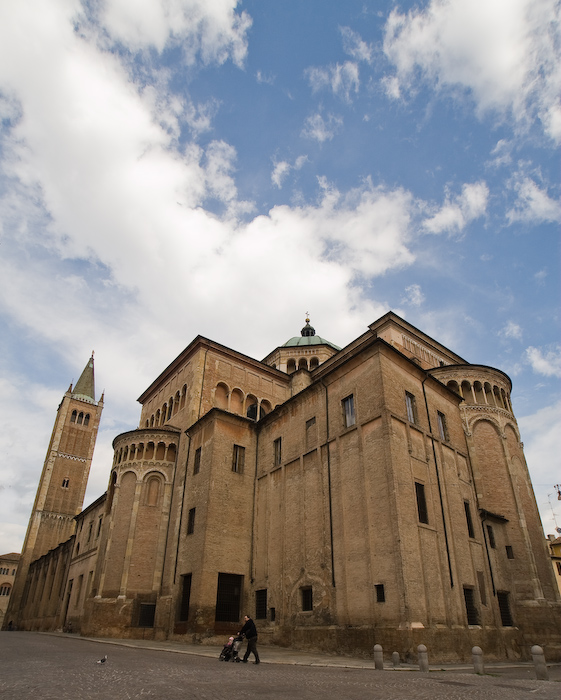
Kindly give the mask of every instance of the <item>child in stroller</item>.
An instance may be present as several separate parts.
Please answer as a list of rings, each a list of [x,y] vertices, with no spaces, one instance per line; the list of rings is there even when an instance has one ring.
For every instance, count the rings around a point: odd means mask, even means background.
[[[243,640],[243,636],[235,636],[237,637],[230,636],[227,643],[224,646],[220,654],[219,659],[221,661],[225,661],[240,662],[239,651],[241,644]]]

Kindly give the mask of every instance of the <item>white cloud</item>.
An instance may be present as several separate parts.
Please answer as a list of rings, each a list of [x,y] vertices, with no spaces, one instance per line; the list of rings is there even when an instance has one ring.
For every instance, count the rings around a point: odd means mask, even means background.
[[[343,50],[354,59],[358,61],[362,61],[371,64],[373,59],[373,46],[362,39],[360,35],[349,27],[340,27],[340,31],[343,39]]]
[[[499,333],[499,335],[505,338],[510,339],[516,339],[521,340],[523,334],[522,329],[519,324],[509,320]]]
[[[276,187],[280,189],[284,181],[289,174],[291,170],[300,170],[308,160],[308,158],[305,154],[297,157],[293,164],[291,164],[287,161],[280,161],[275,163],[273,171],[271,175],[271,180]]]
[[[338,64],[325,67],[311,67],[305,70],[306,75],[314,93],[326,88],[331,90],[334,94],[348,103],[352,101],[352,95],[358,93],[360,83],[359,76],[358,63],[347,61],[343,64]]]
[[[463,184],[461,195],[451,198],[447,194],[445,204],[437,212],[423,222],[423,226],[426,231],[437,234],[445,232],[450,234],[459,233],[472,221],[484,215],[486,211],[489,191],[485,181],[472,184]]]
[[[259,69],[256,73],[257,82],[262,84],[273,85],[275,81],[275,76],[271,74],[265,74],[261,71]]]
[[[526,358],[532,367],[534,372],[547,376],[553,376],[561,378],[561,345],[543,352],[541,348],[531,346],[526,349]]]
[[[518,171],[510,183],[510,187],[517,193],[517,199],[513,207],[507,211],[506,215],[510,224],[517,222],[533,223],[550,222],[561,222],[561,206],[560,202],[551,198],[546,187],[540,188],[532,178]]]
[[[410,10],[406,15],[394,9],[387,20],[383,51],[395,68],[395,74],[386,77],[384,83],[389,97],[398,98],[405,92],[414,91],[421,80],[438,90],[460,88],[469,91],[480,115],[491,110],[502,116],[510,114],[519,126],[524,126],[536,119],[540,120],[546,134],[556,141],[561,141],[561,111],[558,87],[561,82],[561,63],[559,55],[559,30],[561,6],[557,0],[456,0],[450,3],[443,0],[431,0],[426,8]]]
[[[343,118],[332,114],[328,114],[326,120],[319,112],[308,117],[305,122],[301,135],[304,137],[316,140],[320,143],[331,140],[341,128],[343,124]]]
[[[405,288],[405,295],[400,302],[406,304],[416,307],[421,306],[424,301],[425,301],[425,297],[419,284],[414,284]]]
[[[143,0],[132,3],[127,0],[107,0],[99,4],[98,20],[111,38],[134,52],[151,49],[161,52],[171,45],[181,47],[187,63],[192,64],[199,58],[204,64],[215,63],[221,64],[230,59],[237,65],[242,65],[247,53],[247,33],[252,23],[250,16],[244,11],[237,13],[238,0],[168,0],[164,2],[157,0]]]
[[[535,278],[537,284],[541,286],[545,283],[545,280],[548,275],[548,271],[545,268],[541,270],[534,274],[534,280]]]

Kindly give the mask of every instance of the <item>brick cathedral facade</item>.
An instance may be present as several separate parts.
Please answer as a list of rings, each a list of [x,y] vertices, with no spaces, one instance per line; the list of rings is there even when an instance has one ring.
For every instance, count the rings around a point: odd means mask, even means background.
[[[32,517],[42,549],[25,540],[19,588],[7,615],[22,629],[69,629],[87,635],[206,641],[236,629],[245,612],[257,621],[262,642],[335,651],[369,653],[376,643],[407,658],[421,642],[440,660],[468,658],[474,644],[494,658],[527,658],[532,644],[541,644],[550,660],[561,656],[561,607],[510,397],[511,381],[501,370],[469,363],[391,311],[368,327],[368,331],[342,349],[316,335],[310,324],[260,362],[199,335],[138,398],[142,406],[139,427],[116,437],[107,493],[82,511],[60,504],[61,523],[72,518],[72,527],[51,538],[58,501],[40,506],[46,474],[44,470]],[[76,398],[69,392],[62,434],[76,427],[71,421]],[[89,397],[90,424],[96,431],[102,405]],[[87,479],[91,454],[85,451],[82,479]]]

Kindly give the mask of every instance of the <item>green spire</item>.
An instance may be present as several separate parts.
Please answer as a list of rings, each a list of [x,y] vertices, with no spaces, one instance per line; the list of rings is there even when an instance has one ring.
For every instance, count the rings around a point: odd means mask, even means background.
[[[93,353],[82,373],[72,392],[72,397],[95,402],[95,392],[94,369],[94,360]]]

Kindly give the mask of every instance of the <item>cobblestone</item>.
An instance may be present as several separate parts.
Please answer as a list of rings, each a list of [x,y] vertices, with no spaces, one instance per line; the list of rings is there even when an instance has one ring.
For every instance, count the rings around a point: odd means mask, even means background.
[[[262,665],[223,663],[218,662],[219,648],[183,647],[179,644],[112,640],[96,641],[68,635],[52,635],[28,632],[1,632],[0,637],[0,697],[4,700],[26,699],[39,700],[120,700],[151,698],[161,700],[243,700],[260,696],[273,700],[283,700],[287,697],[309,700],[327,696],[355,700],[395,700],[403,698],[419,700],[527,700],[532,697],[548,700],[559,700],[561,670],[558,664],[551,666],[550,681],[538,681],[531,677],[532,667],[527,665],[493,665],[484,676],[478,676],[466,668],[453,667],[424,674],[411,669],[375,671],[370,660],[325,657],[323,667],[311,663],[317,656],[288,650],[277,650],[262,646],[260,650],[263,661]],[[103,664],[96,663],[107,654],[108,660]]]

